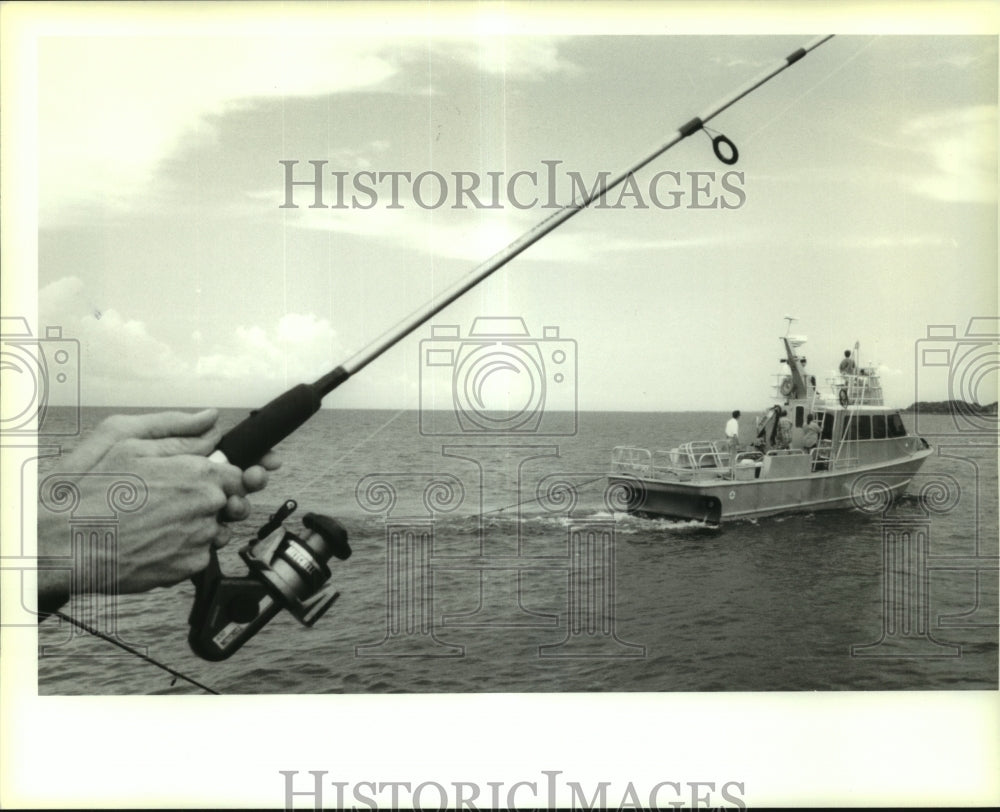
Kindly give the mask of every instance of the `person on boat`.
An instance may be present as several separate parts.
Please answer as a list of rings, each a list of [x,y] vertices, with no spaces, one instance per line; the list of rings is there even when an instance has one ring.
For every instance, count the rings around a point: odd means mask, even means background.
[[[802,446],[806,449],[812,449],[817,445],[821,436],[822,428],[820,424],[812,413],[807,416],[806,426],[803,431]]]
[[[780,412],[780,406],[777,404],[766,409],[762,415],[756,418],[756,437],[754,441],[754,446],[758,451],[764,452],[774,445],[777,428],[777,418]]]
[[[735,439],[738,443],[739,435],[739,419],[742,413],[738,410],[734,410],[731,414],[731,418],[726,422],[725,433],[726,437],[731,440]]]
[[[779,418],[777,422],[776,443],[777,447],[782,448],[787,448],[790,446],[792,434],[792,421],[788,418],[786,409],[781,408],[779,414]]]
[[[856,371],[856,365],[855,361],[851,356],[851,350],[844,350],[844,357],[841,361],[839,367],[839,371],[842,376],[854,375]]]
[[[281,465],[273,451],[244,472],[234,465],[208,460],[222,436],[215,408],[195,413],[170,412],[112,416],[104,420],[68,454],[61,458],[46,480],[55,474],[73,490],[77,505],[107,504],[109,478],[120,477],[123,484],[136,477],[144,486],[145,500],[137,509],[118,511],[117,550],[108,551],[96,544],[82,562],[72,556],[68,513],[49,508],[42,499],[38,509],[38,605],[41,619],[70,601],[71,584],[84,587],[81,591],[112,591],[118,594],[144,592],[157,587],[172,586],[203,570],[209,563],[210,549],[225,547],[231,535],[223,521],[240,521],[251,515],[247,495],[265,488],[269,473]],[[87,573],[73,569],[114,573],[113,582],[86,588]]]
[[[725,433],[726,437],[729,441],[730,459],[734,460],[739,448],[739,419],[742,413],[738,410],[734,410],[731,414],[731,418],[726,422]]]

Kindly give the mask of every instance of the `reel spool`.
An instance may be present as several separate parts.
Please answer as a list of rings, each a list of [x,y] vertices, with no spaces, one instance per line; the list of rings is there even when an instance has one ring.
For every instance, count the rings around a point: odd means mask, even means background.
[[[189,645],[196,654],[206,660],[217,661],[227,659],[284,608],[304,625],[310,627],[329,609],[339,594],[330,582],[331,572],[328,563],[331,558],[345,560],[352,554],[344,528],[331,517],[309,513],[304,516],[302,523],[308,532],[300,536],[284,529],[282,523],[297,507],[295,500],[288,500],[258,531],[255,539],[248,543],[239,553],[248,568],[247,575],[240,577],[225,576],[220,569],[217,556],[212,556],[209,566],[196,582],[196,597],[189,619]]]

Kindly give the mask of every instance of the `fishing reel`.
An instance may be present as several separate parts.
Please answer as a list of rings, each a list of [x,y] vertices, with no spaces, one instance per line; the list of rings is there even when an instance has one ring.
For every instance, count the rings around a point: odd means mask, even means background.
[[[287,609],[305,626],[310,627],[327,611],[339,595],[329,580],[331,573],[328,563],[332,557],[345,561],[351,554],[346,531],[331,517],[309,513],[305,514],[302,523],[307,532],[300,536],[285,529],[282,523],[296,510],[297,502],[289,499],[257,532],[256,536],[238,552],[248,568],[248,574],[241,577],[226,576],[222,573],[216,552],[212,551],[209,566],[193,579],[196,589],[195,601],[189,617],[189,644],[196,654],[206,660],[220,661],[228,658],[283,609]]]

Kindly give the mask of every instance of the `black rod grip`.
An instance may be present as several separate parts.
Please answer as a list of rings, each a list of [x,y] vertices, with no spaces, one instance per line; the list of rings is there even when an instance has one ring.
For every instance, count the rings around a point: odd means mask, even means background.
[[[245,470],[259,461],[269,450],[296,430],[320,409],[321,399],[312,386],[304,383],[294,387],[256,411],[224,435],[216,448],[224,454],[229,462]]]
[[[291,434],[319,410],[322,398],[314,386],[302,383],[287,391],[256,411],[224,435],[217,446],[230,463],[244,470],[258,462],[269,450]],[[224,659],[255,632],[248,633],[227,653],[222,653],[212,636],[219,630],[212,630],[213,616],[222,610],[216,605],[220,586],[224,580],[220,569],[216,549],[210,548],[208,567],[191,577],[195,590],[195,599],[189,618],[189,644],[194,652],[205,659],[212,660]],[[274,607],[273,612],[258,625],[263,625],[281,607]]]

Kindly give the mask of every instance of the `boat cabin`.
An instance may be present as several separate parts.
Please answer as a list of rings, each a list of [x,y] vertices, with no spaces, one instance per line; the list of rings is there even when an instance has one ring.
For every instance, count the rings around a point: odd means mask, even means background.
[[[845,366],[843,374],[827,379],[823,388],[806,369],[806,359],[798,354],[804,339],[784,336],[786,370],[777,376],[773,403],[757,418],[751,443],[740,444],[742,438],[692,441],[663,452],[628,445],[614,448],[609,483],[620,487],[631,513],[703,521],[713,525],[725,519],[773,515],[785,512],[852,507],[859,475],[876,472],[889,474],[888,493],[901,493],[932,450],[923,438],[908,434],[899,411],[885,407],[877,369]]]
[[[855,372],[827,378],[825,387],[818,386],[815,376],[806,373],[806,359],[797,352],[806,339],[787,336],[782,339],[787,353],[781,360],[788,372],[777,375],[774,387],[775,403],[756,418],[755,435],[749,446],[735,446],[728,440],[709,440],[686,442],[668,452],[629,447],[616,447],[612,461],[614,471],[648,477],[688,480],[706,478],[742,480],[806,477],[819,472],[840,471],[902,459],[928,446],[920,438],[908,434],[899,411],[885,407],[879,374],[875,367],[862,367]]]

